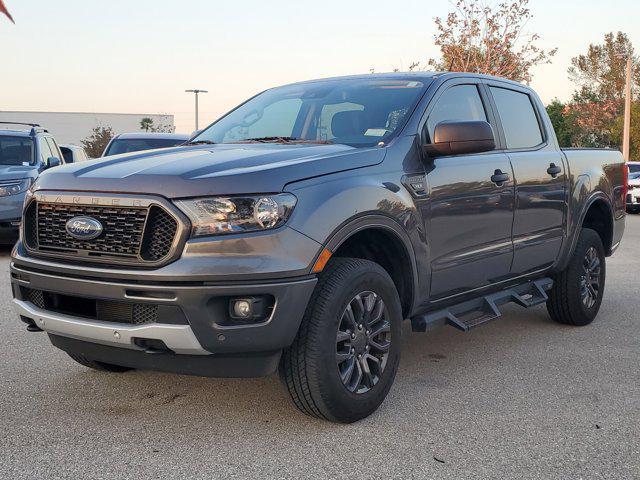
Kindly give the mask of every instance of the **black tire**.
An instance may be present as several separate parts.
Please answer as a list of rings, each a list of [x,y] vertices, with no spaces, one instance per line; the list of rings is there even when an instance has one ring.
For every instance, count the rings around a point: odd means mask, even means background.
[[[304,413],[313,417],[341,423],[351,423],[367,417],[377,409],[384,400],[394,380],[399,363],[402,320],[401,304],[394,283],[386,271],[376,263],[367,260],[348,258],[336,258],[331,260],[321,274],[293,344],[283,352],[279,370],[281,378],[297,408]],[[356,327],[353,339],[343,339],[347,310],[352,311],[353,301],[364,306],[362,320]],[[387,348],[386,353],[375,345],[383,345]],[[376,334],[380,329],[384,322],[384,333]],[[361,317],[353,314],[348,320]],[[363,377],[363,385],[359,383],[358,377]]]
[[[84,356],[80,354],[73,353],[67,352],[67,353],[73,360],[82,365],[89,368],[100,371],[111,372],[117,373],[124,372],[132,370],[132,368],[97,361],[89,359]]]
[[[550,291],[547,306],[548,311],[552,319],[563,324],[578,326],[588,325],[595,319],[601,304],[604,292],[606,276],[606,269],[604,249],[600,236],[593,230],[584,227],[581,232],[573,255],[566,269],[558,274],[554,279],[554,285]],[[585,268],[586,257],[590,252],[594,249],[600,268],[598,275],[587,274]],[[591,289],[586,288],[587,283],[591,284],[588,278],[594,278],[599,276],[597,292],[593,284]],[[585,288],[595,291],[596,295],[589,293],[590,298],[587,302],[583,296]]]

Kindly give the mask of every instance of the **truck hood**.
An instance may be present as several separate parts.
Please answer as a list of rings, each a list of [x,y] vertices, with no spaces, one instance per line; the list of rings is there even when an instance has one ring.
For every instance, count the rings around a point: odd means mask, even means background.
[[[102,159],[57,167],[44,172],[36,182],[35,190],[54,190],[123,193],[133,192],[159,195],[169,198],[257,193],[273,193],[282,191],[287,183],[346,170],[365,167],[379,163],[384,159],[384,149],[378,147],[356,148],[343,145],[307,144],[225,144],[174,148],[119,155]]]
[[[17,180],[37,176],[37,168],[34,166],[10,165],[0,165],[0,181],[13,180]]]

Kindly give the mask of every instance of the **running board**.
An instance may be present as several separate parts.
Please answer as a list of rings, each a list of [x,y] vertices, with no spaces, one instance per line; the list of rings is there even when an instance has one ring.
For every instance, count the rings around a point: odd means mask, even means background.
[[[553,286],[553,280],[549,278],[545,278],[529,282],[504,290],[458,304],[433,312],[411,318],[413,332],[424,332],[434,327],[447,324],[466,332],[476,327],[502,316],[499,307],[504,304],[515,303],[525,308],[529,308],[548,301],[547,291]]]

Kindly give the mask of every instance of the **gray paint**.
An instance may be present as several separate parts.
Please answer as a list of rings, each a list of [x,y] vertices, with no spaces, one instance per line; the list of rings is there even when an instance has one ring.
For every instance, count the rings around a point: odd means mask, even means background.
[[[611,215],[613,245],[619,241],[624,230],[624,201],[621,197],[623,164],[619,151],[560,151],[551,124],[538,97],[528,88],[499,79],[469,74],[412,74],[410,78],[422,78],[431,85],[399,135],[387,145],[360,149],[339,145],[289,145],[271,144],[191,146],[117,156],[100,161],[62,167],[40,176],[35,191],[70,191],[83,196],[96,191],[171,200],[208,195],[291,192],[299,199],[287,225],[274,231],[185,241],[180,258],[153,270],[137,270],[119,266],[95,267],[29,256],[20,243],[13,252],[15,266],[47,285],[46,277],[34,272],[35,268],[56,275],[93,278],[86,288],[101,292],[102,280],[136,282],[139,288],[152,290],[151,282],[165,282],[166,288],[197,281],[202,289],[210,282],[233,283],[234,293],[264,291],[264,281],[291,279],[268,287],[276,297],[276,314],[287,308],[294,319],[279,331],[277,343],[245,327],[234,333],[239,341],[225,344],[226,353],[279,349],[292,339],[311,292],[307,285],[303,293],[292,296],[286,282],[311,279],[312,264],[325,246],[335,250],[352,234],[365,228],[384,229],[400,242],[410,258],[413,298],[407,317],[548,274],[563,267],[570,255],[583,219],[592,201],[603,201]],[[446,88],[463,83],[477,84],[487,105],[489,120],[496,134],[497,150],[480,154],[428,159],[422,155],[423,126],[433,105]],[[545,134],[542,145],[518,151],[506,149],[504,133],[488,85],[508,87],[530,94]],[[184,297],[179,301],[205,349],[220,348],[203,313],[203,298]],[[509,180],[499,187],[490,180],[496,169],[509,174]],[[545,171],[552,162],[562,168],[556,179]],[[409,186],[417,179],[424,183],[424,191],[416,192]]]

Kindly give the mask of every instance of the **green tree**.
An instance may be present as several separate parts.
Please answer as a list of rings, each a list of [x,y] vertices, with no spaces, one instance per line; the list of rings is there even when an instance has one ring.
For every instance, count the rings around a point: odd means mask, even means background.
[[[140,129],[145,131],[147,132],[151,130],[153,130],[153,126],[154,122],[153,119],[149,118],[150,117],[146,117],[141,119],[140,124]]]
[[[113,129],[109,126],[97,126],[92,129],[91,134],[81,141],[83,147],[89,158],[97,158],[101,156],[110,140],[114,137]]]
[[[560,145],[560,146],[564,148],[573,146],[573,139],[575,132],[575,120],[572,114],[565,104],[556,99],[554,99],[546,108]]]
[[[632,103],[631,114],[630,147],[630,161],[640,161],[640,101],[635,101]],[[616,145],[621,145],[622,143],[624,126],[624,115],[619,115],[616,120],[612,130],[612,134],[613,140]]]
[[[626,77],[626,61],[630,56],[636,64],[633,73],[633,82],[636,86],[640,84],[640,69],[637,65],[638,60],[628,36],[622,32],[605,34],[602,44],[589,44],[586,52],[573,58],[568,73],[570,78],[576,85],[572,101],[566,110],[572,115],[575,128],[571,140],[576,146],[593,147],[620,147],[621,136],[616,133],[616,129],[624,110],[624,97]]]
[[[623,103],[626,78],[626,66],[627,58],[631,57],[634,61],[633,82],[636,86],[640,84],[640,67],[631,42],[626,34],[620,31],[615,34],[611,32],[605,35],[603,43],[589,45],[586,53],[573,58],[571,62],[571,66],[568,70],[569,77],[578,87],[574,94],[574,102],[596,102],[613,101],[619,103]]]

